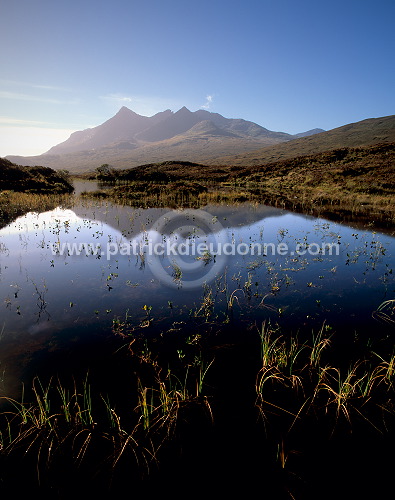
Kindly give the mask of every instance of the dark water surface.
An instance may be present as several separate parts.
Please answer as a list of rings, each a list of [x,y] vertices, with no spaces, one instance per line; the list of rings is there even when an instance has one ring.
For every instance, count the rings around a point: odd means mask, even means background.
[[[27,214],[0,231],[0,374],[0,391],[7,394],[22,377],[27,366],[43,350],[48,355],[81,343],[93,345],[110,334],[114,325],[126,321],[131,328],[150,322],[150,335],[163,333],[176,322],[186,321],[193,315],[206,316],[219,322],[229,321],[229,310],[236,321],[260,325],[269,319],[295,331],[301,328],[318,329],[324,322],[340,335],[362,335],[373,337],[390,333],[389,326],[372,316],[381,303],[395,298],[395,238],[382,233],[356,228],[260,205],[209,206],[199,211],[173,211],[166,209],[136,209],[105,203],[79,202],[71,209],[59,209],[40,214]],[[169,255],[149,255],[147,241],[166,242],[209,242],[222,244],[231,255],[197,255],[183,259]],[[266,249],[266,255],[256,253],[258,248]]]

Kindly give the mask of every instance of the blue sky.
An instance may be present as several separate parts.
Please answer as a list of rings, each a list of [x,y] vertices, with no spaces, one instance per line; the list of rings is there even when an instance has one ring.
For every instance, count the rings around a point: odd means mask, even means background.
[[[0,156],[39,154],[67,138],[71,132],[98,125],[113,115],[124,105],[140,114],[149,116],[165,109],[176,111],[185,105],[192,111],[204,108],[230,118],[242,118],[253,121],[271,130],[295,133],[318,127],[329,129],[367,118],[395,114],[395,0],[357,1],[268,0],[235,2],[219,0],[182,1],[86,0],[2,0],[0,8]]]

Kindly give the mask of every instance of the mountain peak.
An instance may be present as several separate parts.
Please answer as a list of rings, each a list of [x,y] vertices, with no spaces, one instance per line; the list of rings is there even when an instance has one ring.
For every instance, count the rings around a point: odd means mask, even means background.
[[[177,115],[184,114],[192,114],[192,113],[189,109],[184,106],[181,109],[176,112]]]
[[[169,109],[160,112],[150,117],[141,115],[130,109],[126,106],[122,106],[115,115],[96,127],[73,133],[70,138],[50,149],[45,155],[59,155],[84,151],[93,154],[101,150],[108,154],[108,150],[124,152],[146,147],[148,143],[162,142],[177,136],[179,142],[199,140],[211,141],[213,139],[218,142],[221,137],[225,142],[231,139],[240,142],[240,147],[249,150],[257,145],[270,145],[274,143],[286,141],[295,138],[288,134],[272,132],[254,123],[240,119],[228,119],[217,113],[213,113],[206,110],[190,111],[185,105],[175,112]]]
[[[137,115],[137,113],[136,113],[125,106],[122,106],[116,114],[115,116],[122,116],[133,115]]]

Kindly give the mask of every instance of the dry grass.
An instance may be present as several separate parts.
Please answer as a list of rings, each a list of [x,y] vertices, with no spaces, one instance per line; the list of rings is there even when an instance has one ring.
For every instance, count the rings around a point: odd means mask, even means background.
[[[53,194],[37,194],[9,191],[0,191],[0,227],[3,227],[7,225],[17,218],[29,212],[42,212],[52,210],[58,206],[66,207],[71,205],[72,201],[71,195]]]
[[[346,148],[254,167],[244,167],[230,166],[212,167],[186,162],[167,162],[144,165],[138,168],[115,172],[110,178],[115,187],[107,192],[87,193],[91,197],[108,197],[118,203],[144,207],[158,206],[163,207],[201,207],[208,203],[227,203],[252,201],[337,220],[360,222],[376,227],[394,227],[395,221],[395,143],[359,148]]]

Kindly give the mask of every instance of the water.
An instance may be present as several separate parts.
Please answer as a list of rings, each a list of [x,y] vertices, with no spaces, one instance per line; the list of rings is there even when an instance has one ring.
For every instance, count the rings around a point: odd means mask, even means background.
[[[385,234],[356,228],[265,206],[246,204],[235,206],[209,206],[200,211],[170,211],[166,209],[136,209],[105,203],[79,202],[71,209],[58,209],[40,214],[27,214],[0,230],[0,370],[5,372],[2,390],[8,391],[21,380],[31,365],[37,366],[54,353],[69,355],[74,346],[85,345],[95,346],[113,334],[111,329],[124,325],[125,331],[159,335],[192,317],[203,321],[209,317],[222,324],[231,321],[260,325],[269,319],[295,331],[318,329],[324,322],[340,335],[364,335],[368,337],[392,333],[390,325],[374,317],[374,312],[384,301],[395,299],[395,238]],[[222,254],[210,252],[190,255],[168,255],[167,246],[182,244],[185,252],[203,243],[215,250],[222,244]],[[155,256],[151,249],[155,242],[164,253]],[[78,248],[80,255],[72,254]]]

